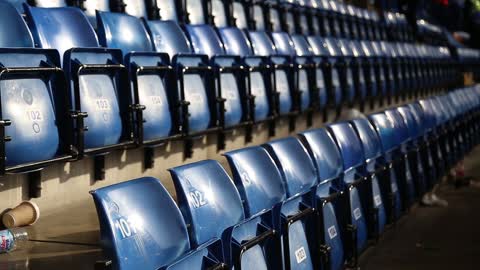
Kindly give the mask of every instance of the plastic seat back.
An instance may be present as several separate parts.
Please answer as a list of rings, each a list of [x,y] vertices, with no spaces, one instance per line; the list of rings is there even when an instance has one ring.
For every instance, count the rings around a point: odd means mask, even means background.
[[[37,42],[42,48],[55,48],[61,53],[65,53],[62,65],[69,80],[70,88],[70,95],[73,105],[73,109],[89,113],[84,122],[88,129],[84,136],[84,149],[93,149],[118,144],[122,138],[128,139],[127,135],[129,126],[124,124],[126,112],[130,98],[125,85],[119,83],[120,78],[111,74],[111,70],[102,70],[89,73],[80,74],[81,66],[85,64],[102,65],[122,63],[121,51],[115,50],[95,49],[98,45],[97,37],[87,18],[80,9],[67,7],[63,8],[35,8],[31,7],[26,10],[28,23],[34,31]],[[75,80],[78,80],[78,86],[76,86]]]
[[[152,41],[153,41],[154,47],[157,52],[164,52],[168,54],[172,59],[174,55],[182,53],[191,53],[191,50],[189,42],[183,31],[181,29],[177,22],[173,21],[147,21],[146,23],[148,32]]]
[[[343,166],[340,152],[332,136],[324,129],[316,129],[299,133],[300,139],[305,145],[313,160],[320,178],[320,182],[330,180],[339,177],[343,172]]]
[[[232,14],[234,18],[236,25],[239,29],[248,29],[249,27],[249,23],[247,15],[247,11],[243,1],[238,0],[234,0],[232,4]]]
[[[134,51],[141,52],[148,52],[153,50],[152,42],[142,22],[136,17],[125,14],[105,12],[97,12],[98,28],[97,30],[100,43],[103,47],[121,49],[124,55]]]
[[[276,140],[266,143],[264,146],[275,161],[281,172],[287,188],[289,197],[309,192],[318,182],[316,170],[312,160],[310,159],[306,149],[298,139],[291,137],[283,139]]]
[[[50,48],[57,49],[62,57],[67,50],[71,48],[88,48],[99,47],[98,39],[93,28],[89,23],[85,15],[80,9],[71,7],[57,8],[42,8],[28,7],[26,10],[27,18],[26,16],[27,23],[32,31],[35,42],[40,48]]]
[[[376,113],[369,116],[369,119],[375,128],[378,134],[382,144],[382,149],[384,153],[388,153],[394,150],[396,146],[396,140],[395,131],[392,123],[385,113]]]
[[[122,269],[157,269],[169,264],[190,250],[187,228],[181,213],[171,196],[157,179],[150,177],[144,177],[91,191],[95,203],[99,219],[102,241],[106,249],[107,256],[113,259],[114,268]]]
[[[293,106],[293,102],[291,94],[292,80],[291,81],[292,75],[287,70],[279,68],[275,70],[275,90],[279,95],[279,102],[277,110],[280,114],[284,114],[288,113],[292,110]],[[271,57],[272,62],[279,64],[284,64],[290,60],[284,57],[284,55],[276,57],[278,53],[274,44],[266,32],[262,31],[250,31],[249,34],[253,49],[255,55],[262,56]]]
[[[251,55],[253,54],[250,43],[245,33],[241,30],[235,27],[226,27],[218,30],[223,43],[227,55],[238,55],[245,58],[244,59],[245,64],[255,67],[259,67],[262,63],[262,57],[258,57]],[[250,74],[250,83],[249,87],[251,94],[255,96],[254,119],[256,121],[260,121],[265,119],[269,116],[270,108],[268,93],[268,85],[269,76],[265,76],[259,71],[252,71]]]
[[[2,48],[9,47],[34,47],[33,39],[31,34],[25,22],[14,5],[6,1],[0,1],[0,19],[2,22],[0,25],[0,44]]]
[[[356,171],[354,170],[365,163],[365,156],[363,152],[362,145],[351,124],[347,122],[343,122],[339,123],[336,123],[328,126],[328,128],[331,132],[333,136],[336,141],[341,153],[343,162],[343,168],[347,175],[350,170]]]
[[[351,122],[357,133],[362,144],[366,160],[368,165],[370,160],[374,160],[382,155],[382,148],[381,144],[380,139],[374,128],[367,119],[359,118],[351,121]]]
[[[199,245],[208,241],[214,238],[221,238],[222,234],[224,230],[241,222],[245,217],[243,208],[241,198],[233,182],[225,171],[217,161],[210,160],[207,160],[185,165],[169,169],[175,186],[179,206],[182,212],[186,222],[191,229],[191,237],[193,245]]]
[[[394,129],[395,143],[400,146],[406,143],[407,142],[411,139],[409,135],[408,128],[403,120],[403,118],[399,112],[395,109],[389,109],[385,111],[385,115],[388,117],[392,124]]]
[[[227,56],[224,51],[222,41],[211,25],[186,25],[186,29],[192,43],[195,52],[201,54],[206,54],[211,58],[210,62],[215,66],[226,67],[232,67],[238,64],[239,59],[235,56]],[[238,82],[242,82],[243,77],[237,73],[227,72],[219,72],[219,76],[220,86],[216,85],[216,95],[221,94],[222,98],[226,98],[224,105],[224,123],[220,124],[230,127],[238,124],[242,121],[243,111],[241,99],[241,96],[245,96],[244,87]]]
[[[255,146],[232,151],[224,154],[226,157],[232,170],[234,182],[243,200],[245,210],[248,216],[252,216],[262,211],[271,209],[277,204],[283,201],[287,198],[287,190],[280,171],[276,166],[274,161],[265,148]]]
[[[221,40],[213,28],[209,25],[195,25],[189,24],[185,26],[187,34],[188,33],[193,49],[195,53],[208,55],[210,57],[221,55],[225,54]]]

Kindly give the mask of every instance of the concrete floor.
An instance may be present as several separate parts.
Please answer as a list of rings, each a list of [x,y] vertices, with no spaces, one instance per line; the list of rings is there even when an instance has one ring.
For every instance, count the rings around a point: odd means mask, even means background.
[[[430,269],[441,270],[445,269],[466,270],[479,269],[476,259],[480,258],[480,188],[464,187],[457,190],[450,186],[444,184],[440,189],[438,195],[449,201],[449,208],[437,208],[416,206],[393,227],[385,232],[377,245],[370,247],[360,258],[360,268],[368,270],[412,270],[419,269],[426,270]],[[48,242],[31,242],[28,248],[7,254],[0,254],[0,269],[31,269],[35,270],[48,269],[93,269],[94,262],[102,258],[102,252],[98,245],[99,236],[97,219],[93,204],[66,209],[42,218],[38,224],[29,228],[29,232],[32,239]],[[480,179],[480,147],[477,147],[465,161],[466,173],[476,179]],[[61,224],[71,224],[67,229]]]

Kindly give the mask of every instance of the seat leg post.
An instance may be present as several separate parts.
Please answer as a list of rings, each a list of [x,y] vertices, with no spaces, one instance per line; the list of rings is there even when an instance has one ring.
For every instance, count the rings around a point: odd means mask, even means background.
[[[192,157],[193,155],[193,148],[194,142],[192,138],[186,138],[184,142],[184,160],[185,160]]]
[[[246,126],[245,131],[245,144],[251,143],[253,139],[253,125],[250,124]]]
[[[144,150],[144,168],[145,170],[150,169],[154,167],[155,160],[154,157],[155,149],[152,147],[145,147]]]
[[[271,119],[273,120],[269,121],[268,125],[269,137],[274,137],[276,133],[275,131],[276,127],[276,124],[275,119]]]
[[[41,196],[42,185],[41,184],[41,170],[36,170],[38,171],[34,171],[27,174],[28,184],[28,190],[29,198],[40,198]]]
[[[296,120],[297,120],[295,115],[293,115],[289,117],[289,131],[290,133],[295,131],[296,127]]]
[[[224,131],[222,130],[217,133],[217,151],[220,151],[225,149],[226,147],[226,135]]]
[[[105,155],[98,155],[94,157],[94,180],[96,181],[100,181],[105,180]]]

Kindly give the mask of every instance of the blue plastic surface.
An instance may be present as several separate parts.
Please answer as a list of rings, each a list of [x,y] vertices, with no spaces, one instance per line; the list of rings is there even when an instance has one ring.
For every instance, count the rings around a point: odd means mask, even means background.
[[[347,122],[342,122],[329,125],[328,127],[331,131],[336,141],[341,153],[343,162],[343,166],[345,171],[350,170],[362,165],[365,161],[364,157],[364,153],[362,147],[361,142],[355,132],[351,124]]]
[[[274,44],[266,32],[262,31],[250,31],[249,34],[253,49],[255,55],[262,56],[269,56],[277,54],[276,49]]]
[[[144,140],[148,141],[165,137],[171,133],[173,124],[170,109],[168,95],[169,95],[167,81],[166,77],[159,74],[140,74],[137,79],[138,81],[138,88],[139,104],[145,105],[145,110],[143,110],[143,132]],[[161,65],[169,65],[168,55],[157,53],[132,53],[125,56],[125,64],[130,70],[130,74],[135,73],[138,66],[151,67],[155,67]]]
[[[92,26],[90,25],[86,16],[80,9],[71,7],[55,8],[38,8],[26,6],[26,17],[27,23],[32,31],[35,42],[39,48],[50,48],[57,49],[62,57],[67,50],[71,48],[88,48],[99,47],[98,39]]]
[[[92,192],[99,218],[102,240],[105,246],[107,254],[113,260],[114,266],[120,269],[157,269],[169,264],[190,250],[187,227],[182,216],[173,199],[162,185],[159,180],[149,177],[145,177],[99,189]]]
[[[101,45],[105,47],[112,48],[121,49],[124,55],[134,51],[141,52],[148,52],[153,50],[152,43],[146,30],[142,22],[138,18],[126,14],[106,12],[97,12],[98,28],[97,27],[98,37]]]
[[[309,157],[307,150],[298,139],[289,136],[288,138],[276,140],[266,143],[264,146],[271,155],[281,172],[286,185],[289,196],[294,196],[299,194],[303,194],[310,191],[312,187],[316,186],[318,183],[317,174],[314,163]]]
[[[235,27],[226,27],[224,28],[219,28],[218,31],[223,42],[225,49],[226,53],[230,55],[237,55],[245,57],[246,56],[252,55],[252,51],[250,43],[245,34],[246,33]]]
[[[210,57],[217,55],[221,55],[225,53],[223,47],[222,43],[212,26],[208,25],[186,25],[185,27],[188,34],[190,38],[191,44],[195,53],[208,55]]]
[[[176,21],[146,21],[147,29],[153,42],[156,52],[164,52],[169,54],[171,59],[172,59],[174,55],[181,53],[191,53],[190,45],[187,38]]]
[[[339,177],[343,172],[343,166],[341,154],[332,137],[325,129],[316,129],[299,133],[300,138],[307,148],[316,166],[317,171],[320,177],[320,182],[330,180]]]
[[[297,54],[296,53],[293,42],[288,34],[284,32],[275,32],[271,34],[277,54],[293,57]]]
[[[13,139],[5,144],[6,158],[6,165],[9,166],[50,159],[56,155],[60,142],[57,117],[55,109],[57,109],[53,102],[54,98],[54,93],[51,86],[48,81],[35,76],[22,76],[15,78],[3,78],[0,83],[1,110],[2,119],[8,119],[13,123],[5,128],[6,132],[6,136],[11,136]],[[54,66],[59,66],[59,57],[57,52],[52,50],[28,49],[0,49],[0,65],[7,67],[38,67],[43,66],[42,62],[49,63]]]
[[[188,225],[191,225],[191,237],[193,245],[199,245],[208,241],[213,238],[220,238],[224,230],[241,222],[245,217],[241,199],[239,194],[230,178],[225,171],[217,161],[208,160],[198,162],[177,167],[170,169],[178,198],[178,203]]]
[[[283,201],[287,198],[287,193],[285,183],[283,182],[281,173],[275,164],[273,159],[263,147],[254,146],[228,152],[224,154],[228,161],[233,174],[233,180],[242,198],[244,198],[244,206],[247,216],[252,216],[264,210],[268,210],[277,204]]]
[[[0,47],[4,48],[7,47],[34,47],[33,39],[31,34],[25,22],[19,13],[11,3],[9,3],[10,1],[0,1]],[[18,7],[18,2],[21,8],[21,1],[12,1],[17,3],[17,9]]]

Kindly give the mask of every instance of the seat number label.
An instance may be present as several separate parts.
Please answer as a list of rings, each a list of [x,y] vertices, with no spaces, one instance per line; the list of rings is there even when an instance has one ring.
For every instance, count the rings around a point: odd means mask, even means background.
[[[122,218],[117,219],[114,223],[115,228],[120,232],[122,239],[128,238],[135,235],[137,232],[135,226],[131,226],[130,222],[128,222],[124,217],[120,217]]]
[[[108,99],[97,99],[95,102],[97,110],[100,111],[108,111],[110,110],[110,106],[109,101]]]
[[[382,202],[380,195],[376,195],[374,196],[374,200],[375,206],[379,207],[377,206],[379,206],[383,203]]]
[[[153,105],[159,105],[159,106],[163,105],[162,97],[160,96],[150,96],[152,106]]]
[[[193,191],[192,190],[189,194],[190,199],[194,207],[195,208],[199,208],[203,206],[208,204],[207,200],[205,198],[203,193],[197,190]]]
[[[336,238],[335,237],[337,236],[337,232],[335,226],[331,226],[328,228],[328,232],[330,239]]]
[[[44,118],[43,117],[42,112],[39,110],[30,110],[26,112],[27,114],[28,119],[31,121],[38,122],[42,122]]]
[[[307,258],[306,253],[304,247],[301,247],[295,251],[295,253],[297,264],[300,264],[301,263]]]
[[[355,220],[357,220],[361,218],[362,214],[360,208],[356,208],[353,212]]]

